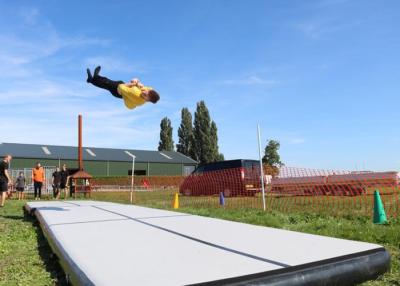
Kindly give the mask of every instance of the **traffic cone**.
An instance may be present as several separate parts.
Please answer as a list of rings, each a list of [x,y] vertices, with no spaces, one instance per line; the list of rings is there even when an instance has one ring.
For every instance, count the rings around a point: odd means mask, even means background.
[[[221,206],[225,206],[225,201],[223,193],[224,192],[220,192],[219,201],[219,203]]]
[[[173,206],[174,209],[178,209],[179,207],[179,197],[178,193],[175,193],[174,197]]]
[[[378,190],[375,190],[374,195],[374,212],[373,223],[376,224],[385,224],[388,222],[387,219],[382,201]]]

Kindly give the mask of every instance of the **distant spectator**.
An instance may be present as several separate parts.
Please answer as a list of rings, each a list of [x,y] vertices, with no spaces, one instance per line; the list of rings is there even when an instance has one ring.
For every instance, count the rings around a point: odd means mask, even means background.
[[[3,207],[5,203],[6,195],[7,197],[8,188],[12,183],[12,182],[8,173],[9,166],[10,160],[11,162],[12,156],[10,155],[6,155],[0,163],[0,194],[1,198],[0,199],[0,207]]]
[[[16,180],[15,184],[16,190],[18,193],[18,200],[23,200],[24,198],[24,192],[26,184],[26,180],[24,174],[24,172],[20,172],[19,175]]]
[[[63,192],[64,192],[64,199],[66,199],[68,195],[68,189],[69,173],[67,169],[67,168],[66,164],[63,164],[62,169],[60,172],[61,177],[60,184],[60,191]]]
[[[40,200],[41,196],[41,192],[43,184],[44,180],[45,182],[44,170],[40,162],[37,162],[36,166],[32,171],[32,178],[34,185],[34,194],[35,200]]]
[[[52,178],[53,196],[54,198],[59,199],[60,195],[61,177],[61,172],[59,167],[57,167],[55,171],[54,173],[53,171]]]

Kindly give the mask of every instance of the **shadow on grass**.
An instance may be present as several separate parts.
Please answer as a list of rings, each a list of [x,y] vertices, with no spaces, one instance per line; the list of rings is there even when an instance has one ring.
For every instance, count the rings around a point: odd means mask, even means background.
[[[58,258],[53,252],[44,235],[37,220],[32,216],[26,213],[23,217],[13,216],[9,216],[13,219],[19,219],[28,222],[32,223],[33,227],[35,230],[36,234],[38,251],[41,259],[47,271],[54,282],[54,285],[58,285],[62,286],[64,285],[68,285],[65,274],[59,263]]]

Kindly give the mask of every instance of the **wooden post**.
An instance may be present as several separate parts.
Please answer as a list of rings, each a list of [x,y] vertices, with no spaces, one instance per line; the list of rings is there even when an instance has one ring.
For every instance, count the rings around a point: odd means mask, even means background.
[[[82,150],[82,116],[83,115],[79,114],[78,119],[78,160],[79,170],[83,170]]]

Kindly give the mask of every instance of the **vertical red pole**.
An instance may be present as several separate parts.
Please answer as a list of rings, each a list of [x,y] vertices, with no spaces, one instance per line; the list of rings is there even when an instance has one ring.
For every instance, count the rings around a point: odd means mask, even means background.
[[[79,170],[83,170],[82,150],[82,116],[83,115],[79,114],[78,119],[78,158]]]

